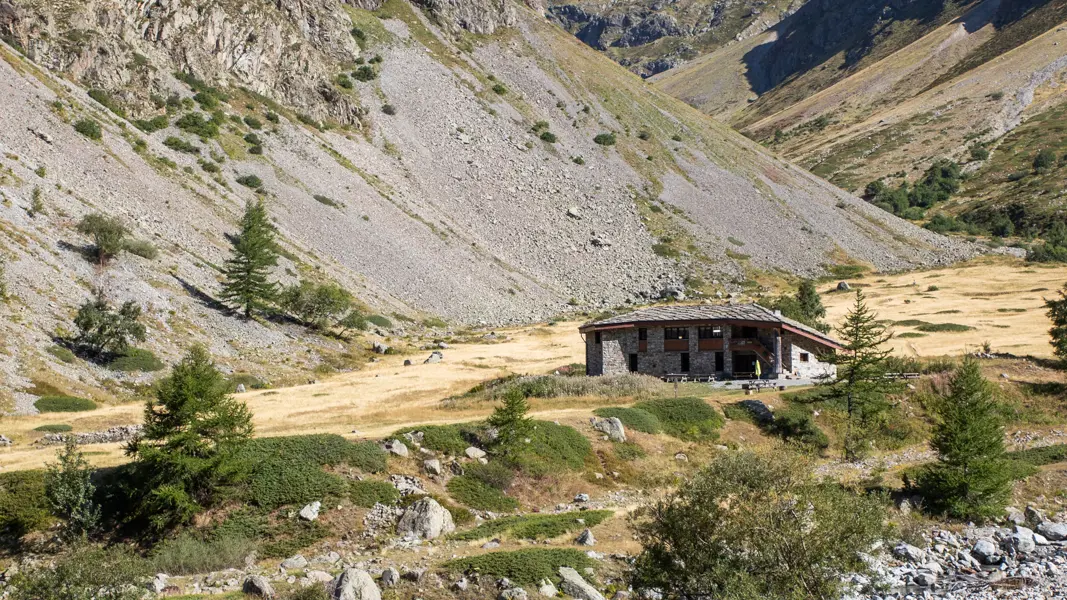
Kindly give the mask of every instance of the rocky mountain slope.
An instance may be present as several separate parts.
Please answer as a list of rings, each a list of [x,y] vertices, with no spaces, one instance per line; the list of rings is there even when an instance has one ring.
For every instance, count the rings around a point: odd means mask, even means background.
[[[97,288],[116,302],[136,300],[149,316],[149,347],[171,359],[190,341],[204,342],[224,362],[250,361],[278,370],[311,368],[344,345],[286,327],[241,320],[218,308],[219,272],[245,201],[264,197],[286,250],[275,275],[285,284],[304,278],[336,281],[398,324],[388,335],[421,319],[438,316],[455,325],[544,319],[577,308],[595,309],[646,301],[688,284],[706,293],[732,292],[759,270],[814,275],[836,264],[859,262],[880,269],[902,269],[965,258],[974,250],[895,219],[768,153],[724,126],[651,87],[526,8],[503,1],[434,2],[419,7],[400,0],[356,6],[331,0],[283,2],[253,6],[207,3],[5,0],[0,5],[0,98],[0,228],[10,301],[1,309],[4,354],[0,385],[19,396],[47,373],[63,373],[65,393],[114,376],[64,363],[43,350],[69,330],[75,308]],[[88,242],[73,226],[93,210],[118,217],[161,251],[154,261],[125,253],[103,269],[84,258]],[[99,140],[79,133],[74,126],[89,119],[102,125]]]

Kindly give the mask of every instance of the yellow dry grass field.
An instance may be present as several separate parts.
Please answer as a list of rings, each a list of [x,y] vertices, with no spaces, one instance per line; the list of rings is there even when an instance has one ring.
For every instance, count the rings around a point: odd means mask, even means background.
[[[891,328],[896,334],[891,346],[900,353],[913,356],[932,356],[955,355],[979,349],[988,341],[993,351],[1021,356],[1051,357],[1048,332],[1051,325],[1045,314],[1044,299],[1055,297],[1067,281],[1067,266],[1026,263],[1020,260],[1001,258],[985,258],[963,265],[936,270],[883,276],[871,275],[853,282],[867,296],[869,306],[877,312],[880,319],[892,322]],[[853,293],[834,292],[823,296],[830,324],[838,325],[855,301]],[[920,327],[907,321],[920,321],[932,324],[957,324],[974,328],[959,332],[923,332]]]

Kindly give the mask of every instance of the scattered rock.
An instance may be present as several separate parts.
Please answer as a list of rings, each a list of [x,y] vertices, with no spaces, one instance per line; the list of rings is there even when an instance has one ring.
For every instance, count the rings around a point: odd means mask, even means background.
[[[243,383],[236,385],[236,389],[235,392],[238,393],[244,393],[246,392],[246,388],[244,384]]]
[[[318,518],[321,505],[321,501],[315,501],[304,506],[299,513],[300,518],[307,521],[314,521]]]
[[[406,509],[398,525],[397,531],[399,535],[408,536],[424,539],[436,539],[442,535],[454,531],[455,527],[451,514],[434,499],[427,497],[417,501]]]
[[[575,570],[569,567],[560,567],[559,574],[562,580],[560,587],[563,592],[578,600],[605,600],[604,596],[590,584]]]
[[[369,574],[365,571],[353,568],[347,568],[332,583],[331,600],[381,600],[381,592]]]
[[[457,581],[453,584],[453,588],[459,591],[466,591],[469,586],[468,580],[464,577]]]
[[[302,555],[298,554],[285,559],[280,564],[281,568],[288,570],[295,569],[302,569],[308,567],[308,560]]]
[[[275,598],[275,592],[269,581],[264,577],[260,575],[250,575],[245,580],[242,587],[242,591],[247,594],[270,600]]]
[[[501,600],[527,600],[528,596],[526,591],[522,588],[511,588],[501,592],[498,597]]]
[[[390,346],[379,341],[375,341],[372,345],[372,351],[377,354],[386,354],[390,350]]]
[[[4,435],[0,434],[0,447],[7,447],[12,445],[12,441],[7,437]]]
[[[610,440],[614,442],[624,442],[627,440],[624,426],[620,419],[615,417],[605,418],[591,417],[590,422],[594,430],[599,431],[607,435]]]
[[[574,498],[574,502],[580,503],[584,503],[590,501],[590,496],[586,493],[578,493]]]
[[[971,551],[972,555],[976,558],[983,564],[990,565],[999,563],[1001,559],[1001,555],[998,546],[992,541],[985,539],[980,539],[974,545]]]
[[[538,592],[541,596],[555,598],[559,593],[555,585],[549,579],[542,579],[538,586]]]
[[[486,452],[476,447],[471,446],[466,449],[464,453],[468,458],[475,459],[485,458],[487,456]]]
[[[905,543],[900,543],[893,548],[893,553],[897,558],[913,562],[923,562],[926,557],[926,552],[913,545]]]
[[[409,456],[409,451],[406,445],[400,441],[395,439],[387,441],[384,445],[384,449],[388,452],[397,456],[404,457]]]
[[[1067,540],[1067,524],[1061,523],[1055,523],[1050,521],[1046,521],[1038,524],[1036,531],[1047,539],[1053,541],[1060,541]]]
[[[688,457],[685,453],[681,452],[679,452],[674,455],[675,460],[681,462],[688,462]]]
[[[382,587],[389,588],[393,587],[399,583],[400,579],[400,574],[398,570],[392,567],[388,567],[383,571],[380,579]]]
[[[49,433],[38,439],[35,443],[43,445],[58,445],[65,444],[67,439],[72,437],[78,445],[125,442],[135,440],[141,436],[143,429],[143,425],[125,425],[112,427],[101,431],[78,433]]]
[[[427,359],[424,360],[424,364],[432,364],[441,362],[443,359],[443,354],[438,351],[433,351]]]
[[[844,281],[840,281],[835,288],[839,291],[849,291],[852,289],[851,288],[850,284]]]
[[[596,540],[593,534],[590,529],[587,528],[577,537],[576,542],[578,545],[589,546],[593,546],[596,544]]]
[[[433,476],[440,476],[443,472],[441,461],[435,458],[436,459],[429,459],[424,461],[423,466],[426,473]]]

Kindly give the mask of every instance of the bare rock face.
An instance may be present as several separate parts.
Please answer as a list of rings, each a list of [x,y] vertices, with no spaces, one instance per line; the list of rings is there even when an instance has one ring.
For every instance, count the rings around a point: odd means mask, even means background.
[[[424,539],[435,539],[456,529],[451,514],[436,501],[431,498],[423,498],[413,504],[405,511],[398,524],[397,531],[399,535],[416,537]]]
[[[517,21],[515,6],[507,0],[416,0],[417,3],[427,8],[437,21],[447,29],[455,30],[462,29],[478,34],[491,34],[501,28],[513,27]]]
[[[381,600],[381,591],[367,572],[359,569],[347,568],[331,584],[331,600]]]

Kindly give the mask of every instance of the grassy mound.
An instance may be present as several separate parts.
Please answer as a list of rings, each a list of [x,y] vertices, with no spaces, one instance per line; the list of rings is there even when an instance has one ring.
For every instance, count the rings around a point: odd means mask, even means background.
[[[485,539],[505,533],[513,539],[524,539],[539,540],[553,538],[599,524],[613,515],[613,511],[605,510],[539,515],[525,515],[506,517],[486,522],[470,530],[452,535],[452,540],[471,541]]]
[[[400,499],[400,494],[394,486],[386,481],[367,480],[352,482],[349,486],[348,495],[354,505],[366,508],[370,508],[379,503],[389,505],[397,503]]]
[[[816,450],[823,450],[829,447],[829,437],[816,425],[812,411],[798,405],[790,405],[785,408],[776,412],[773,420],[760,424],[769,433],[778,436],[787,441],[793,441]]]
[[[66,424],[46,424],[34,428],[34,431],[49,433],[61,433],[73,431],[73,426]]]
[[[691,397],[665,398],[638,403],[633,407],[653,414],[662,424],[664,432],[674,437],[689,441],[702,441],[718,439],[717,431],[725,422],[723,416],[700,398]]]
[[[462,456],[466,448],[472,445],[470,440],[477,439],[477,426],[472,423],[469,424],[441,425],[430,425],[405,428],[394,432],[393,437],[404,441],[403,434],[417,431],[423,433],[422,446],[431,450],[454,456]]]
[[[108,362],[107,367],[112,370],[123,372],[153,372],[161,370],[165,367],[164,363],[149,350],[134,348],[130,348],[122,355]]]
[[[953,323],[929,323],[916,327],[917,331],[925,332],[963,332],[973,330],[973,327],[965,325]]]
[[[582,551],[573,549],[531,549],[506,552],[497,552],[453,560],[442,564],[445,569],[457,572],[495,577],[505,577],[514,582],[523,585],[533,585],[544,579],[559,581],[558,571],[560,567],[567,566],[580,571],[588,567],[595,567],[595,562]]]
[[[97,404],[91,400],[84,398],[69,396],[41,396],[34,404],[38,411],[43,413],[50,412],[77,412],[93,410],[97,408]]]
[[[1067,461],[1067,444],[1057,444],[1053,445],[1009,452],[1005,454],[1005,458],[1034,466],[1040,466]]]
[[[626,428],[645,433],[654,434],[662,431],[662,425],[658,418],[648,411],[637,408],[613,407],[595,409],[594,414],[603,418],[618,418]]]
[[[0,534],[9,534],[17,538],[32,531],[46,527],[52,519],[45,493],[45,482],[46,472],[42,470],[31,470],[0,473]]]
[[[519,505],[515,499],[507,496],[500,490],[474,477],[468,475],[456,476],[448,482],[446,488],[451,496],[460,503],[477,510],[490,510],[496,512],[507,512],[517,509]]]
[[[474,387],[463,396],[468,397],[483,396],[494,400],[502,398],[514,390],[519,390],[525,397],[540,398],[577,397],[597,396],[602,397],[648,397],[664,385],[660,380],[651,376],[636,374],[623,374],[598,377],[576,377],[564,375],[509,376],[489,381]]]
[[[576,471],[584,468],[585,462],[591,455],[591,447],[588,440],[583,435],[573,428],[545,421],[534,421],[534,428],[530,435],[531,442],[514,460],[516,466],[526,474],[535,477],[541,477],[564,470]]]

